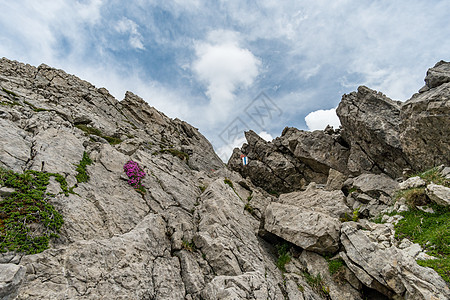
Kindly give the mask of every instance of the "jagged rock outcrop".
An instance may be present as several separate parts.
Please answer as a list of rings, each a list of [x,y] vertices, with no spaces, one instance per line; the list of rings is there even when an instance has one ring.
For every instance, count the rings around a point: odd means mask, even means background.
[[[401,102],[392,100],[380,93],[363,86],[359,86],[358,91],[343,96],[336,112],[341,122],[342,128],[342,136],[350,145],[350,150],[349,159],[347,165],[350,171],[354,173],[361,173],[365,171],[376,173],[382,172],[394,176],[402,173],[403,169],[410,166],[402,150],[400,141],[398,135],[400,123],[400,114]]]
[[[339,130],[328,129],[311,133],[287,127],[282,136],[268,143],[251,131],[245,134],[249,143],[234,153],[229,165],[240,174],[224,166],[207,140],[192,126],[178,119],[171,119],[147,104],[144,100],[128,91],[123,101],[117,101],[103,88],[98,89],[87,82],[45,65],[34,67],[5,59],[0,59],[0,246],[0,294],[3,299],[301,299],[363,299],[367,292],[416,299],[445,299],[449,292],[441,278],[431,269],[417,266],[413,258],[430,258],[420,246],[405,239],[399,244],[394,238],[391,224],[400,220],[402,216],[383,216],[388,225],[375,225],[363,219],[355,223],[345,221],[372,216],[382,211],[409,210],[400,200],[392,207],[392,197],[399,187],[397,182],[383,174],[356,173],[349,166],[353,146]],[[56,218],[59,212],[64,220],[58,237],[50,235],[48,247],[17,250],[11,243],[10,218],[12,200],[21,205],[16,213],[30,230],[28,238],[45,231],[38,221],[42,218]],[[145,174],[138,189],[130,186],[123,166],[130,160],[137,162]],[[40,206],[56,208],[53,213],[39,215],[26,205],[38,197]],[[346,262],[334,276],[327,266],[330,260],[339,259],[339,254]],[[369,133],[379,136],[387,144],[392,142],[390,129],[386,127]],[[397,172],[398,166],[380,168],[378,163],[369,170],[376,172]],[[250,157],[250,165],[242,167],[239,155],[243,152]],[[431,197],[441,195],[436,187],[429,183],[427,191]],[[441,176],[449,176],[449,168],[440,168]],[[372,149],[367,156],[372,158],[379,153]],[[388,268],[380,268],[385,259]],[[367,253],[362,259],[357,253]]]
[[[259,137],[253,132],[246,134],[248,142],[240,149],[235,149],[228,163],[232,169],[251,179],[255,184],[269,191],[287,192],[303,189],[311,182],[326,183],[330,170],[337,171],[347,176],[355,176],[365,173],[384,173],[393,178],[400,177],[405,170],[416,172],[425,170],[440,164],[450,165],[450,89],[450,63],[442,61],[428,71],[426,79],[427,87],[404,103],[392,100],[383,94],[363,86],[359,87],[357,91],[343,96],[336,112],[341,122],[341,130],[334,130],[328,126],[324,131],[305,132],[294,128],[286,128],[280,137],[271,142],[255,142]],[[244,167],[240,161],[240,154],[248,155],[250,163]]]
[[[407,156],[414,170],[424,170],[441,164],[450,165],[450,99],[450,63],[441,61],[432,68],[428,70],[425,80],[429,90],[416,94],[402,105],[400,131],[400,137],[403,151]]]

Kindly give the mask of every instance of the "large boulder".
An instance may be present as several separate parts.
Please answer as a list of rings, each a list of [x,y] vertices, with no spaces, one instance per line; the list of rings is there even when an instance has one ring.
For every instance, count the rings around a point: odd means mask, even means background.
[[[300,247],[307,250],[323,254],[336,252],[339,247],[339,234],[341,224],[339,220],[321,212],[317,212],[300,208],[300,207],[273,202],[266,209],[264,221],[264,229],[271,233]]]
[[[315,183],[310,183],[305,191],[294,192],[280,195],[279,199],[279,203],[295,206],[304,210],[315,211],[323,213],[335,218],[341,218],[349,214],[352,212],[345,202],[345,196],[341,190],[328,191],[318,188]]]
[[[371,288],[375,289],[389,297],[397,297],[403,299],[438,299],[442,300],[450,298],[450,291],[445,281],[432,269],[419,266],[416,262],[413,257],[405,253],[393,245],[389,239],[392,234],[392,225],[375,225],[371,228],[361,229],[357,223],[353,222],[347,222],[342,225],[341,236],[341,242],[345,250],[341,255],[346,264],[363,284]]]

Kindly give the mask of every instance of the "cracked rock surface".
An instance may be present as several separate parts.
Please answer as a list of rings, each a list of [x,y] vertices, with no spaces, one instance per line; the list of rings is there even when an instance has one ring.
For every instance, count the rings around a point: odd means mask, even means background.
[[[426,103],[437,112],[448,106],[448,98],[436,95],[448,85],[446,62],[442,63],[429,73],[426,90],[405,104],[401,104],[365,87],[344,97],[340,115],[345,128],[311,132],[286,127],[281,137],[267,143],[252,131],[246,133],[247,145],[235,150],[227,166],[218,158],[211,145],[197,129],[178,119],[170,119],[133,93],[127,92],[120,102],[106,90],[46,65],[36,67],[2,58],[0,64],[0,168],[21,173],[28,170],[61,174],[67,182],[68,192],[51,176],[47,188],[48,200],[65,219],[58,238],[51,238],[49,250],[31,255],[9,251],[0,254],[0,299],[277,299],[365,299],[366,292],[376,293],[379,299],[446,299],[450,293],[445,283],[434,270],[417,266],[414,257],[427,257],[420,246],[405,239],[399,243],[394,239],[393,224],[400,216],[385,216],[388,224],[375,224],[363,219],[358,222],[348,222],[357,207],[361,218],[370,217],[392,208],[394,194],[401,186],[392,177],[406,167],[413,169],[421,157],[414,157],[415,150],[404,145],[409,135],[414,111]],[[123,166],[130,160],[137,162],[146,173],[142,193],[129,185]],[[446,162],[447,140],[440,139],[439,148],[434,149],[427,163]],[[434,199],[448,199],[448,191],[430,184],[426,191]],[[328,269],[330,257],[343,259],[345,266],[334,276]],[[87,181],[78,180],[80,164],[86,154],[93,162],[86,167]],[[14,194],[15,189],[3,185],[3,179],[0,185],[0,202]],[[423,134],[424,141],[436,139],[429,128]],[[247,154],[250,162],[244,169],[239,154]],[[424,124],[434,115],[419,114]],[[435,105],[424,97],[427,93],[438,100]],[[410,180],[401,187],[418,185]],[[441,127],[441,137],[450,128]],[[448,168],[443,168],[444,177],[449,175]],[[396,209],[405,208],[396,202]],[[385,115],[374,118],[380,111]]]

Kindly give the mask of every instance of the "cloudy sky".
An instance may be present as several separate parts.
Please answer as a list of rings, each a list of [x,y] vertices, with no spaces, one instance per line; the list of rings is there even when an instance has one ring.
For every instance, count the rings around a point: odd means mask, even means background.
[[[0,0],[3,14],[0,20],[0,56],[36,65],[45,63],[89,81],[98,87],[105,87],[120,101],[128,89],[170,117],[183,119],[195,126],[210,140],[223,159],[234,146],[243,141],[242,130],[253,129],[267,139],[278,136],[286,125],[306,130],[323,129],[327,124],[338,125],[334,110],[344,93],[348,93],[363,85],[379,90],[395,100],[406,100],[422,86],[426,70],[440,60],[450,60],[450,25],[449,21],[450,1],[370,1],[366,0],[306,1],[247,1],[243,0],[229,1],[182,0],[166,1],[140,0],[131,1],[105,0],[20,0],[12,1]]]

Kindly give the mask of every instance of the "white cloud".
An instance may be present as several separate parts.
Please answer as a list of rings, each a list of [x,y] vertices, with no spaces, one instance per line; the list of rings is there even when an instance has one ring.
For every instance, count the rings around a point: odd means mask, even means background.
[[[259,74],[260,60],[252,54],[250,50],[241,47],[239,41],[239,37],[236,33],[228,31],[214,31],[210,33],[207,41],[197,43],[195,47],[197,58],[192,64],[192,69],[194,73],[200,81],[206,84],[207,88],[206,94],[210,100],[208,111],[212,121],[217,121],[226,119],[234,106],[235,98],[234,92],[239,88],[249,88]]]
[[[143,39],[142,35],[139,33],[138,29],[138,25],[133,21],[124,17],[119,21],[115,27],[116,30],[120,33],[129,34],[129,43],[132,47],[136,49],[145,50],[145,48],[142,41]]]
[[[246,140],[242,133],[242,136],[237,138],[232,142],[226,145],[219,147],[216,151],[219,157],[226,163],[229,159],[235,148],[241,148],[242,146],[246,141]],[[258,134],[261,138],[262,138],[267,141],[272,141],[273,139],[272,135],[264,131],[263,131]]]
[[[336,108],[332,108],[334,109],[324,110],[320,110],[314,111],[310,113],[305,117],[305,121],[307,125],[309,130],[313,131],[314,130],[321,130],[325,129],[326,126],[329,125],[333,126],[333,128],[339,128],[340,124],[339,118],[337,117],[336,112]]]

